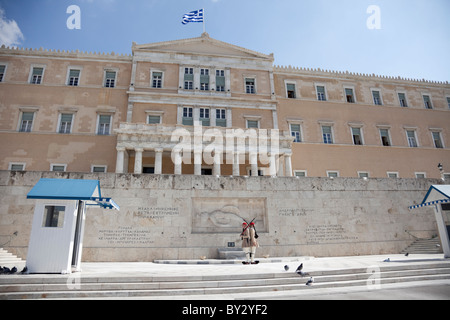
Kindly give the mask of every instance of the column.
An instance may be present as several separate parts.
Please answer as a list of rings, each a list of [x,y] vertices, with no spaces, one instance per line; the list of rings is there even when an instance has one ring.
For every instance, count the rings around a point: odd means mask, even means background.
[[[162,162],[163,148],[156,148],[155,151],[155,166],[154,173],[159,175],[162,174]]]
[[[181,151],[174,154],[174,167],[175,165],[174,174],[177,175],[181,175],[182,173],[182,160]]]
[[[251,176],[255,177],[258,176],[258,168],[257,157],[257,153],[250,153],[250,157],[251,171]]]
[[[143,148],[135,148],[135,162],[134,173],[137,174],[142,174],[142,162]]]
[[[292,165],[291,158],[292,154],[285,154],[285,176],[290,177],[294,176],[293,175],[292,170]]]
[[[280,154],[277,161],[278,165],[278,174],[276,174],[280,177],[284,176],[284,164],[283,166],[284,159],[284,155]]]
[[[125,152],[125,148],[123,147],[118,147],[116,148],[117,152],[116,169],[116,173],[120,173],[118,174],[124,173],[124,164]]]
[[[276,165],[276,153],[271,153],[273,152],[269,153],[270,161],[270,168],[269,166],[270,172],[270,176],[275,177],[277,176]]]
[[[214,157],[213,172],[213,176],[220,176],[221,174],[221,153],[220,153],[215,150],[214,153]]]
[[[202,157],[202,151],[194,151],[194,175],[200,176],[201,175]]]
[[[234,152],[233,157],[233,176],[238,177],[236,176],[240,176],[240,165],[239,160],[240,156],[239,152]]]

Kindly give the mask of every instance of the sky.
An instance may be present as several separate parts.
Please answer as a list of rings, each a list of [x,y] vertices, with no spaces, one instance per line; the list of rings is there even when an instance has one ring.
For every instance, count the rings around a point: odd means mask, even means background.
[[[0,45],[37,48],[131,54],[132,41],[141,44],[199,37],[203,31],[202,23],[181,24],[183,15],[188,12],[204,8],[206,30],[212,38],[266,54],[274,53],[276,65],[343,71],[437,81],[450,81],[450,0],[0,0]],[[66,10],[74,4],[80,8],[79,15],[74,16],[75,12]],[[72,23],[80,21],[80,29],[68,28],[68,20]]]

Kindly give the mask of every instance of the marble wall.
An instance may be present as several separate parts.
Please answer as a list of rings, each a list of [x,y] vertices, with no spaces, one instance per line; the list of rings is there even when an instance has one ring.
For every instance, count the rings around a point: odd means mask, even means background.
[[[236,177],[112,174],[102,174],[0,171],[0,244],[6,249],[25,259],[27,252],[35,201],[26,199],[27,192],[42,178],[99,179],[103,196],[112,198],[121,208],[120,212],[92,207],[87,210],[86,227],[84,237],[83,261],[152,261],[156,259],[197,259],[202,256],[209,258],[218,258],[218,248],[222,248],[233,242],[238,248],[241,244],[239,235],[243,220],[255,219],[260,245],[256,255],[285,256],[332,256],[398,253],[414,240],[412,236],[427,237],[437,235],[437,229],[432,208],[426,208],[409,211],[408,206],[421,202],[430,186],[440,181],[429,179],[364,179],[354,178]]]

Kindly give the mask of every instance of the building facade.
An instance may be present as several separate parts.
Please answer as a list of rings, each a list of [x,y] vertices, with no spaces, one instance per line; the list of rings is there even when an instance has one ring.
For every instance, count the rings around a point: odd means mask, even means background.
[[[131,55],[125,55],[8,48],[0,47],[0,170],[25,171],[106,172],[145,174],[172,174],[238,176],[281,176],[391,178],[442,178],[437,166],[441,162],[445,174],[450,171],[450,83],[446,83],[349,73],[275,66],[273,54],[267,55],[216,40],[205,34],[197,38],[140,45],[133,43]]]

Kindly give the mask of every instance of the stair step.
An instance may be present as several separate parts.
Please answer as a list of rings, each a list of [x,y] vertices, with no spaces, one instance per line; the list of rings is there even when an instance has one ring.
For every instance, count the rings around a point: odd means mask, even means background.
[[[439,238],[435,237],[437,238],[427,239],[419,239],[415,241],[409,246],[400,252],[404,254],[407,253],[425,254],[430,253],[441,253],[443,252],[441,247]]]
[[[361,286],[367,285],[372,274],[367,272],[367,268],[352,268],[348,269],[315,271],[309,272],[315,281],[313,286],[309,287],[305,285],[309,277],[302,278],[294,272],[287,272],[256,274],[245,274],[194,276],[176,276],[172,277],[162,276],[110,277],[100,276],[80,277],[79,289],[70,290],[73,285],[68,275],[54,275],[50,277],[46,275],[0,275],[0,299],[57,299],[70,298],[74,299],[91,298],[135,297],[180,296],[193,295],[268,292],[322,288]],[[392,265],[380,266],[380,284],[416,281],[435,280],[450,280],[450,262],[441,263],[411,264],[403,266]]]

